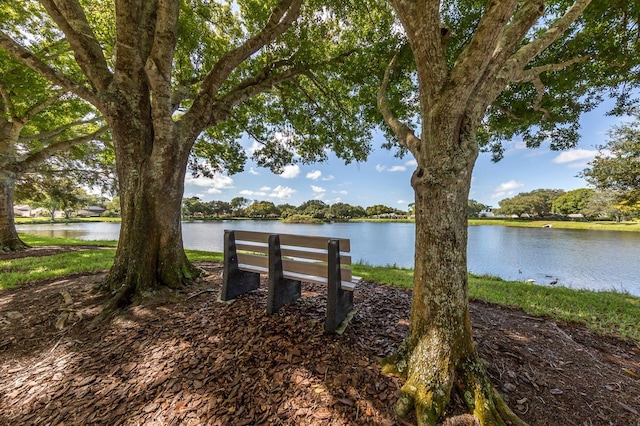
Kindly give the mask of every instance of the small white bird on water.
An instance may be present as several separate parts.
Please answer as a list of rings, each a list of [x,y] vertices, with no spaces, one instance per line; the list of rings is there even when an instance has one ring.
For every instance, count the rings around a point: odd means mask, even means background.
[[[526,282],[529,283],[535,283],[535,280],[533,279],[527,279]]]

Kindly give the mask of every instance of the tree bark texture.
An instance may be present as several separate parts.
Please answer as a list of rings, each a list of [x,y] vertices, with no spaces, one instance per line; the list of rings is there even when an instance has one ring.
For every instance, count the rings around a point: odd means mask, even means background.
[[[15,178],[4,173],[0,173],[0,252],[19,251],[28,247],[19,237],[15,227],[14,213],[13,209]]]
[[[422,126],[419,137],[392,114],[386,94],[387,86],[398,56],[391,61],[378,94],[379,110],[401,144],[413,154],[418,166],[411,179],[415,195],[416,235],[413,297],[409,333],[397,353],[384,362],[384,371],[401,375],[407,380],[395,409],[400,416],[415,408],[419,425],[435,425],[446,412],[452,392],[458,392],[481,425],[524,424],[506,405],[491,383],[475,348],[469,312],[467,258],[467,206],[473,167],[478,155],[477,132],[486,110],[510,81],[519,79],[527,63],[559,36],[587,5],[589,0],[579,0],[541,36],[522,47],[519,42],[543,13],[543,0],[535,1],[518,8],[516,0],[488,1],[473,35],[452,64],[447,63],[447,42],[451,30],[441,27],[439,1],[391,0],[392,4],[404,28],[413,53],[419,90],[418,96]]]
[[[17,251],[22,250],[28,247],[19,237],[15,227],[14,213],[13,210],[15,182],[17,175],[15,156],[15,147],[18,136],[23,126],[19,120],[7,120],[0,117],[0,251]]]
[[[470,320],[468,301],[467,248],[467,226],[466,211],[472,171],[477,155],[474,134],[462,135],[456,126],[441,122],[432,128],[433,141],[425,144],[426,156],[412,176],[412,183],[415,193],[416,240],[415,249],[414,284],[409,334],[397,354],[386,361],[384,371],[399,374],[407,379],[396,407],[398,414],[403,415],[415,408],[419,425],[434,425],[444,415],[452,392],[458,392],[466,403],[471,413],[484,425],[503,425],[505,418],[515,422],[515,417],[498,395],[486,374],[484,364],[476,352]]]
[[[122,307],[164,286],[175,288],[187,283],[193,276],[195,271],[186,258],[183,247],[181,227],[181,207],[186,167],[190,145],[185,145],[179,139],[176,125],[170,122],[163,126],[153,122],[148,105],[138,105],[137,109],[130,108],[131,102],[137,99],[132,95],[117,111],[111,111],[107,117],[112,133],[116,154],[122,218],[119,240],[114,263],[104,283],[114,295],[110,308]],[[118,97],[127,98],[127,94],[123,93]]]

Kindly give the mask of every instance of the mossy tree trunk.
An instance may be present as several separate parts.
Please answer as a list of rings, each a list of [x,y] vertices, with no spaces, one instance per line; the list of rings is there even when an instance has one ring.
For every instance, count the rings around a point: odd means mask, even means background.
[[[15,225],[13,206],[14,200],[14,191],[15,181],[13,177],[7,173],[4,172],[0,174],[0,252],[17,251],[22,250],[28,247],[20,238],[17,232]]]
[[[125,306],[165,286],[176,289],[189,282],[195,273],[184,252],[181,225],[181,208],[187,162],[192,143],[180,139],[178,127],[171,119],[153,121],[150,105],[139,98],[123,92],[114,98],[122,101],[115,110],[110,110],[107,116],[115,145],[122,220],[115,260],[104,283],[114,295],[109,307],[114,308]]]
[[[402,416],[415,408],[419,424],[433,425],[444,415],[452,393],[459,392],[473,415],[484,425],[503,425],[506,418],[518,425],[519,420],[502,401],[487,376],[483,362],[478,355],[474,344],[468,304],[467,247],[467,203],[473,167],[478,151],[472,122],[464,117],[455,120],[446,113],[426,124],[423,133],[432,135],[429,143],[425,144],[411,181],[415,195],[415,210],[416,230],[414,284],[409,333],[397,354],[385,361],[384,371],[405,377],[407,381],[402,389],[402,395],[396,406],[397,413]]]
[[[524,424],[506,405],[491,383],[474,345],[468,305],[467,246],[467,207],[473,167],[479,152],[478,131],[488,109],[508,85],[524,83],[536,89],[536,96],[529,97],[530,109],[547,118],[550,112],[541,106],[545,89],[539,75],[551,70],[560,71],[585,59],[577,57],[555,64],[529,68],[529,64],[562,35],[586,8],[591,0],[577,0],[544,31],[540,29],[532,40],[531,29],[545,12],[545,1],[489,0],[482,6],[476,5],[473,13],[451,4],[449,10],[441,11],[441,2],[434,0],[390,0],[402,24],[412,52],[413,64],[409,65],[399,51],[389,65],[378,93],[379,110],[401,146],[411,153],[418,163],[411,181],[415,195],[416,236],[413,294],[409,334],[397,353],[385,362],[384,370],[401,375],[407,379],[396,407],[400,416],[415,408],[419,425],[435,425],[444,414],[452,392],[459,392],[471,412],[482,425]],[[404,59],[403,68],[413,71],[407,79],[417,79],[421,131],[418,135],[395,115],[387,93],[397,64]],[[446,26],[445,20],[466,30],[459,33]],[[461,22],[441,17],[444,12],[456,17]]]

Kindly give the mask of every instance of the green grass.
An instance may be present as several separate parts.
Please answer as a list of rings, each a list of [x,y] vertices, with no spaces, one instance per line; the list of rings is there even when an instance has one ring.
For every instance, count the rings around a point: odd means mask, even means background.
[[[471,298],[484,300],[505,306],[518,307],[532,315],[542,315],[566,321],[582,323],[598,333],[612,333],[617,334],[624,338],[633,339],[640,346],[640,298],[624,293],[612,291],[600,292],[572,289],[561,287],[549,287],[520,282],[505,281],[494,277],[480,277],[471,275],[469,282],[469,293]]]
[[[469,294],[472,299],[483,300],[505,306],[521,308],[529,314],[546,316],[560,320],[582,323],[598,333],[612,333],[633,341],[640,346],[640,297],[614,291],[604,292],[571,289],[560,287],[547,287],[521,282],[505,281],[497,277],[469,275]],[[54,278],[71,274],[105,270],[111,266],[116,251],[112,247],[100,250],[70,252],[44,257],[31,257],[0,261],[0,289],[8,289],[31,281]],[[362,276],[365,280],[411,289],[413,284],[413,269],[389,265],[382,267],[359,263],[352,265],[353,275]],[[115,246],[115,242],[90,242],[60,238],[44,237],[22,234],[23,240],[32,246],[45,245],[62,245],[66,244],[83,245],[89,244]],[[222,253],[193,250],[187,250],[187,255],[191,261],[222,261]]]
[[[77,245],[90,246],[117,247],[117,241],[105,240],[83,240],[60,237],[52,237],[20,233],[19,236],[28,246],[41,246],[62,245],[79,246]]]
[[[8,289],[33,281],[49,279],[71,274],[80,273],[95,272],[107,269],[113,262],[115,254],[115,249],[100,249],[94,250],[61,253],[49,256],[20,258],[0,261],[0,289]]]
[[[513,219],[468,219],[469,225],[491,225],[517,227],[528,227],[541,228],[545,225],[550,224],[552,228],[563,229],[579,229],[598,230],[621,231],[631,231],[640,232],[640,222],[625,222],[617,223],[614,221],[594,221],[590,222],[576,221],[531,220]]]

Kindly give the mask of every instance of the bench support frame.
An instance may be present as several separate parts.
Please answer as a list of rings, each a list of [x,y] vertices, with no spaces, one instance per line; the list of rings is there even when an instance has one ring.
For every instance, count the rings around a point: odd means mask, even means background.
[[[343,290],[341,284],[340,257],[339,240],[333,239],[328,242],[328,270],[327,293],[327,312],[325,324],[325,332],[331,333],[337,330],[348,314],[353,308],[353,292]]]
[[[287,304],[301,297],[301,281],[284,278],[284,274],[282,260],[279,235],[273,234],[269,236],[269,251],[268,255],[269,259],[268,289],[267,314],[273,314]]]
[[[228,301],[236,298],[240,295],[258,289],[260,284],[260,274],[252,272],[239,270],[239,267],[235,239],[234,231],[225,231],[224,238],[224,254],[223,283],[220,296],[221,301]]]

